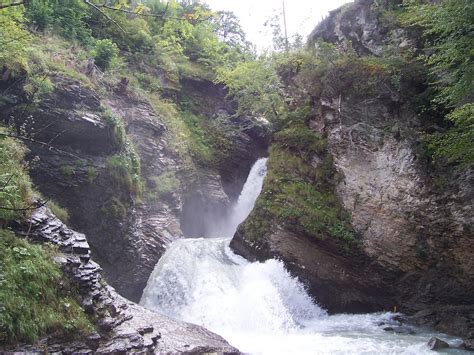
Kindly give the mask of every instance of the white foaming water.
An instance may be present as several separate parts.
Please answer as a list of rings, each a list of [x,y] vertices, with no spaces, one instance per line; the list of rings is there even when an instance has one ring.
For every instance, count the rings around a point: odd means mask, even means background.
[[[157,264],[145,289],[140,303],[146,307],[174,318],[200,325],[221,335],[241,351],[256,354],[433,354],[425,344],[432,335],[455,344],[461,341],[446,336],[419,330],[416,335],[403,335],[385,331],[377,324],[390,321],[392,313],[357,315],[329,315],[308,296],[301,283],[287,272],[282,263],[276,260],[269,260],[263,263],[251,263],[233,253],[228,246],[231,237],[219,238],[181,239],[174,242]],[[261,189],[266,169],[266,159],[260,159],[253,167],[229,221],[229,231],[233,233],[250,212]],[[460,350],[448,350],[453,354]]]
[[[209,235],[204,237],[227,237],[231,238],[235,233],[239,224],[245,220],[252,210],[256,200],[261,192],[263,181],[267,171],[266,166],[267,158],[260,158],[253,165],[237,201],[233,206],[227,217],[223,220],[216,220],[213,225],[209,229]]]

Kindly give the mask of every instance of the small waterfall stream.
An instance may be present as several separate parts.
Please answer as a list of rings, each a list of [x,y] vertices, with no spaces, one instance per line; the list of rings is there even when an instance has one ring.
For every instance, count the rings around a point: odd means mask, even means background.
[[[379,324],[383,322],[390,325],[392,313],[382,313],[359,315],[340,314],[330,316],[307,295],[302,284],[288,273],[281,262],[272,259],[262,263],[251,263],[232,252],[228,245],[238,226],[250,213],[261,190],[266,171],[266,159],[259,159],[252,168],[237,202],[225,223],[216,223],[215,233],[208,238],[182,239],[175,241],[159,261],[149,279],[140,303],[150,309],[174,318],[201,325],[221,335],[234,346],[247,353],[260,354],[413,354],[432,353],[425,344],[431,336],[437,336],[456,345],[460,340],[418,329],[415,335],[386,332]],[[461,353],[461,350],[451,349],[447,353]]]

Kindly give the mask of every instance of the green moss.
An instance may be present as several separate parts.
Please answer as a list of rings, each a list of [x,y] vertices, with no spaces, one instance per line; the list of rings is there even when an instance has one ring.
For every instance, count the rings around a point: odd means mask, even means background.
[[[126,188],[128,191],[136,196],[140,196],[142,192],[141,166],[140,159],[131,142],[127,140],[124,149],[121,153],[111,156],[107,160],[107,167],[110,174],[118,184]]]
[[[114,140],[117,147],[120,151],[120,153],[110,156],[107,160],[107,168],[114,179],[121,185],[125,186],[128,190],[136,196],[140,195],[142,191],[141,166],[140,157],[136,152],[133,144],[127,135],[123,120],[112,113],[111,109],[107,107],[103,107],[103,115],[109,125]],[[88,178],[90,182],[94,180],[98,172],[89,168],[88,171]]]
[[[114,197],[108,201],[105,206],[100,209],[100,212],[108,219],[110,218],[123,220],[126,216],[128,211],[127,207],[120,201],[120,199]]]
[[[97,177],[98,176],[98,172],[97,169],[93,166],[89,166],[87,169],[87,173],[88,181],[89,183],[93,183]]]
[[[275,139],[281,147],[305,157],[307,159],[316,154],[319,154],[323,152],[326,146],[325,140],[320,137],[320,135],[310,130],[302,123],[297,123],[275,134]]]
[[[69,285],[65,282],[58,265],[53,261],[54,251],[50,248],[34,245],[15,237],[10,231],[0,229],[0,343],[12,343],[20,341],[33,342],[39,338],[48,334],[53,334],[70,338],[78,338],[93,331],[93,326],[77,303]]]
[[[318,239],[333,238],[346,243],[355,241],[355,237],[350,224],[348,216],[334,192],[334,184],[337,178],[332,162],[329,156],[324,153],[325,145],[324,139],[302,125],[289,128],[276,135],[276,142],[270,149],[268,164],[268,172],[265,181],[263,191],[256,203],[254,210],[243,226],[248,239],[257,240],[266,235],[273,221],[296,232],[300,232]],[[319,161],[314,167],[310,162],[316,156]]]
[[[127,136],[124,123],[122,119],[118,117],[113,114],[110,108],[104,106],[103,111],[103,115],[109,127],[111,134],[113,140],[117,148],[123,148],[127,140]]]
[[[60,168],[63,175],[69,178],[75,175],[75,170],[73,166],[69,165],[64,165]]]
[[[180,187],[180,181],[177,177],[175,172],[170,171],[162,174],[158,176],[153,176],[149,179],[153,182],[154,187],[148,191],[148,196],[153,199],[161,197],[165,197],[171,193],[178,190]]]

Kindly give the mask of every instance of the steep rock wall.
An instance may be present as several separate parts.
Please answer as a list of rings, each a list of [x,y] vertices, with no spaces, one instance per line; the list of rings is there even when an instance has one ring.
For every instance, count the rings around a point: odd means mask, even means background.
[[[230,244],[234,250],[247,258],[262,260],[272,257],[282,258],[290,271],[302,279],[315,299],[332,312],[383,310],[395,309],[415,314],[417,323],[435,326],[439,329],[469,338],[473,336],[472,320],[474,315],[472,296],[474,291],[472,187],[473,183],[472,169],[441,169],[428,166],[418,148],[421,123],[409,98],[421,89],[408,81],[404,87],[407,91],[401,94],[382,84],[371,97],[348,86],[340,92],[313,98],[313,111],[307,125],[313,132],[325,138],[328,151],[339,176],[333,193],[348,212],[358,243],[351,246],[353,254],[347,254],[339,241],[328,242],[310,238],[289,223],[283,225],[274,218],[259,239],[250,234],[243,224]],[[403,29],[387,26],[380,21],[380,12],[375,11],[376,3],[371,1],[357,1],[333,12],[310,36],[310,46],[321,40],[329,41],[342,48],[350,44],[359,56],[382,55],[385,44],[396,45],[400,51],[410,47],[416,51],[416,39]],[[318,169],[319,156],[315,155],[311,160],[314,170]],[[254,212],[247,223],[259,223]],[[264,183],[263,195],[268,191]]]
[[[79,300],[86,313],[95,320],[98,329],[83,339],[68,341],[54,337],[45,338],[32,345],[19,344],[9,347],[0,346],[0,351],[11,352],[30,352],[93,353],[114,353],[137,352],[156,353],[185,352],[194,353],[211,352],[238,353],[238,350],[229,345],[225,340],[201,327],[194,325],[176,321],[150,311],[123,298],[103,280],[100,267],[91,259],[90,250],[85,235],[75,232],[60,221],[44,206],[34,211],[29,219],[14,226],[17,234],[37,243],[47,243],[57,246],[59,251],[56,259],[65,275],[78,290]]]
[[[68,209],[73,227],[87,234],[93,255],[103,269],[105,278],[123,296],[137,302],[152,270],[170,242],[183,236],[182,228],[189,235],[202,233],[199,227],[210,223],[215,211],[225,212],[231,200],[235,199],[253,162],[265,150],[265,144],[241,130],[232,138],[236,148],[229,150],[227,159],[217,162],[216,166],[197,166],[191,174],[179,154],[171,148],[169,130],[162,118],[145,99],[134,94],[132,90],[120,85],[102,91],[74,79],[59,75],[52,78],[54,91],[34,103],[22,92],[21,83],[0,83],[11,92],[7,101],[2,103],[0,118],[15,125],[18,132],[26,138],[32,161],[30,172],[37,189],[47,198],[52,198]],[[140,157],[145,192],[140,201],[127,190],[110,169],[110,158],[122,150],[118,144],[114,125],[108,119],[104,106],[109,107],[114,116],[123,120],[128,137]],[[232,106],[221,89],[217,90],[211,82],[205,82],[199,86],[186,84],[186,90],[205,102],[206,114],[211,115],[223,110],[228,116],[232,111]],[[156,177],[171,171],[180,181],[179,188],[166,196],[152,197],[147,194],[147,189],[156,185]],[[237,169],[239,173],[233,174],[232,169]]]

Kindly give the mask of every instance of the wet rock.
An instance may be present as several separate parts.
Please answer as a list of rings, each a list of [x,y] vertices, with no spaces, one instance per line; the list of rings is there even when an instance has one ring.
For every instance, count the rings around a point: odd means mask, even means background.
[[[471,339],[464,339],[464,347],[467,351],[468,350],[474,351],[474,338],[469,338]]]
[[[436,337],[432,337],[428,342],[427,344],[430,349],[432,350],[436,350],[441,349],[448,348],[450,347],[448,343]]]
[[[384,327],[383,330],[389,332],[393,332],[399,334],[408,334],[412,335],[417,333],[412,328],[403,326],[390,326],[388,327]]]
[[[394,304],[402,312],[411,314],[430,308],[426,323],[441,331],[467,337],[474,326],[472,319],[474,284],[474,267],[472,227],[474,223],[473,194],[474,170],[444,168],[428,169],[418,151],[420,122],[415,118],[418,114],[410,107],[410,97],[420,94],[418,85],[411,79],[403,83],[405,90],[397,94],[381,86],[377,88],[377,95],[344,87],[340,95],[327,94],[317,99],[313,107],[315,113],[308,126],[326,139],[329,153],[340,178],[335,189],[328,186],[350,216],[352,226],[359,240],[349,246],[327,239],[309,238],[303,234],[304,227],[281,222],[277,217],[270,221],[271,227],[255,240],[255,236],[247,236],[241,227],[230,244],[234,251],[250,260],[264,260],[275,257],[281,258],[289,270],[306,284],[309,293],[331,312],[344,312],[393,309]],[[388,3],[365,0],[347,4],[332,13],[310,35],[310,44],[317,46],[319,40],[328,41],[344,51],[345,45],[352,45],[359,56],[381,56],[385,43],[411,45],[415,51],[416,41],[405,30],[389,24],[380,23],[380,10]],[[434,182],[438,179],[446,180],[445,186],[441,188]],[[309,160],[315,162],[314,169],[318,166],[317,157]],[[459,310],[443,310],[448,305]]]
[[[153,326],[144,326],[146,327],[142,327],[138,329],[139,334],[144,335],[144,334],[153,332],[154,329]]]
[[[182,322],[176,321],[148,310],[123,298],[102,279],[100,266],[91,260],[86,262],[79,257],[84,253],[89,253],[88,245],[84,235],[70,229],[60,221],[45,207],[41,207],[33,212],[29,220],[15,225],[16,234],[28,236],[30,241],[42,243],[47,242],[58,246],[62,254],[55,258],[63,271],[73,285],[77,286],[79,294],[80,302],[87,312],[97,318],[99,333],[94,332],[82,340],[71,342],[53,338],[40,340],[36,345],[18,344],[11,348],[4,348],[0,347],[0,351],[35,352],[88,353],[97,352],[102,353],[121,352],[151,352],[162,353],[192,351],[199,349],[207,349],[211,352],[227,352],[234,353],[238,351],[231,346],[221,337],[201,327]],[[75,248],[76,242],[81,247]]]

